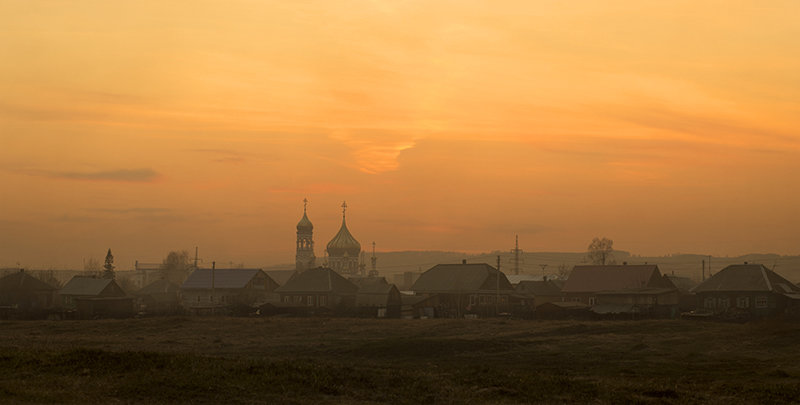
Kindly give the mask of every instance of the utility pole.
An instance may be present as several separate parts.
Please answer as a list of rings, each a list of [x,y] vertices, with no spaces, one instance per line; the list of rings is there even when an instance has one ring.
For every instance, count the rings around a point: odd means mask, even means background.
[[[500,271],[500,267],[501,259],[500,255],[497,255],[497,264],[496,285],[496,312],[495,316],[499,316],[499,287]]]
[[[195,249],[194,266],[195,269],[199,268],[198,267],[198,248],[196,245]]]
[[[514,255],[514,265],[515,263],[514,272],[515,275],[519,275],[520,257],[520,253],[522,252],[519,248],[518,234],[516,235],[515,236],[515,248],[511,251]]]
[[[705,259],[703,259],[702,262],[702,281],[705,281]]]
[[[541,264],[540,267],[542,268],[542,272],[543,280],[545,280],[546,275],[545,270],[548,265],[549,264]]]

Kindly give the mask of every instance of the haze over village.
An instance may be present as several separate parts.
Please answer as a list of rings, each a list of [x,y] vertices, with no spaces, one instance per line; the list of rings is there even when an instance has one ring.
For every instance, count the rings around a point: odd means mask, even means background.
[[[800,397],[800,129],[800,2],[787,0],[671,1],[512,0],[503,2],[349,0],[288,2],[268,0],[76,1],[0,0],[0,403],[398,403],[608,403],[796,403]]]

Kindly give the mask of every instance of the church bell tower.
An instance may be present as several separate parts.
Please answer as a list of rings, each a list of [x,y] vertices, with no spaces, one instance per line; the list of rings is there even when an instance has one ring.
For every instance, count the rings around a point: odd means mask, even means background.
[[[315,267],[315,261],[313,235],[313,225],[307,216],[307,208],[308,200],[304,198],[304,211],[303,216],[297,225],[296,267],[296,271],[301,272]]]

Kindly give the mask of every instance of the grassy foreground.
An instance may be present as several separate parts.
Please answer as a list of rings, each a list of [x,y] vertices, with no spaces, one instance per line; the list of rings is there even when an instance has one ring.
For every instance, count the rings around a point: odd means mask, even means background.
[[[0,322],[0,402],[9,403],[515,403],[798,403],[800,392],[800,325],[763,322],[743,325],[681,321],[604,322],[484,320],[416,320],[185,318],[154,318],[133,320]]]

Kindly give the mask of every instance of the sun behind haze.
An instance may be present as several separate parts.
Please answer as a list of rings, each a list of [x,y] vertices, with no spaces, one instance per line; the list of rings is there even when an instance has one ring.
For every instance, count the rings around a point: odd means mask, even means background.
[[[793,1],[572,1],[475,2],[471,1],[139,1],[133,2],[4,0],[0,8],[0,265],[79,267],[83,257],[101,257],[110,246],[121,268],[131,268],[134,260],[157,262],[170,250],[200,248],[205,258],[258,265],[294,262],[294,227],[307,197],[319,255],[341,223],[340,202],[348,200],[348,227],[364,247],[375,241],[379,250],[451,250],[472,252],[511,249],[516,233],[527,251],[582,251],[594,236],[610,236],[618,248],[649,255],[683,252],[723,255],[755,252],[797,254],[800,198],[800,3]]]

